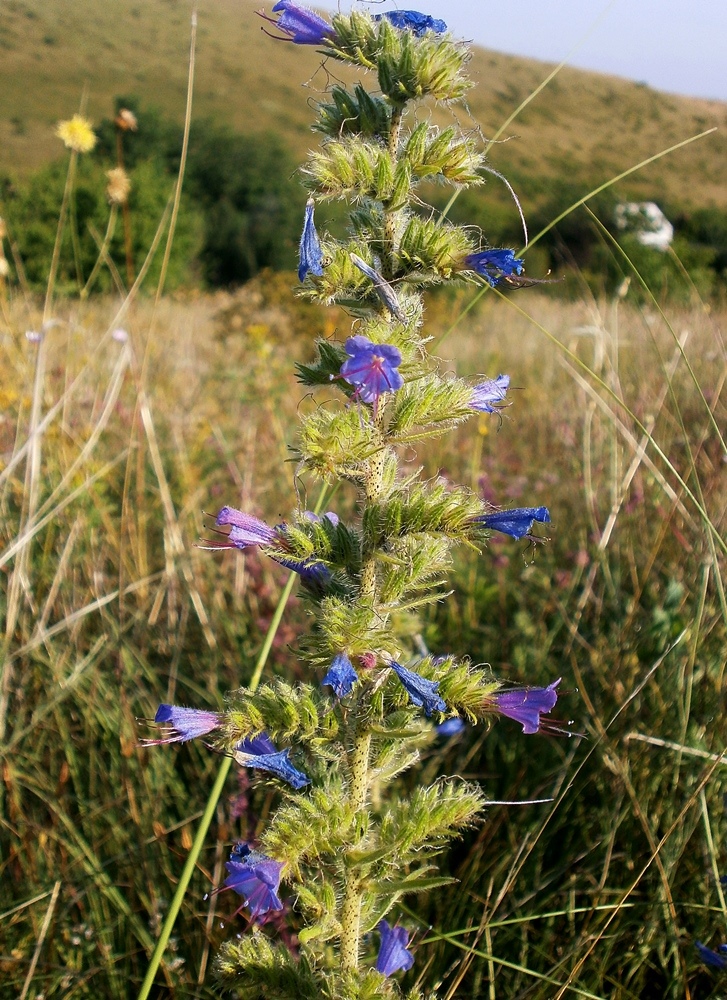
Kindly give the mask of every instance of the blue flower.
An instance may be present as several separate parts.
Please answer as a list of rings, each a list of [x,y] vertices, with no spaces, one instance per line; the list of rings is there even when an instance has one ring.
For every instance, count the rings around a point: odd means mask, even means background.
[[[260,519],[228,506],[221,509],[216,518],[217,527],[230,525],[231,529],[227,537],[228,547],[245,548],[249,546],[269,544],[277,538],[276,528],[272,528]]]
[[[166,734],[163,739],[143,741],[145,745],[155,745],[176,742],[183,742],[206,735],[219,726],[221,717],[215,712],[166,704],[161,704],[157,710],[154,720],[156,724],[167,726]]]
[[[550,516],[547,507],[539,507],[516,508],[508,510],[504,510],[478,516],[473,520],[483,526],[509,535],[517,539],[529,536],[535,521],[542,523],[550,522]]]
[[[283,909],[283,904],[278,895],[281,873],[285,863],[275,861],[261,852],[251,850],[246,844],[240,843],[232,850],[230,860],[225,866],[229,874],[224,883],[225,887],[230,888],[242,896],[253,919],[270,911]]]
[[[477,411],[489,413],[495,413],[504,405],[510,405],[504,402],[510,382],[510,376],[502,374],[495,379],[487,379],[483,382],[473,387],[471,399],[468,405]]]
[[[439,682],[434,682],[426,679],[417,673],[406,668],[394,661],[390,661],[389,665],[394,671],[407,692],[412,703],[419,707],[423,707],[427,716],[431,715],[434,711],[443,712],[447,711],[447,706],[443,699],[437,694]]]
[[[406,323],[406,317],[401,308],[398,298],[392,287],[378,272],[355,253],[351,253],[350,258],[354,265],[371,280],[379,297],[392,315],[402,323]]]
[[[561,680],[560,678],[547,687],[535,687],[515,688],[494,693],[491,697],[498,713],[514,720],[522,725],[524,734],[534,734],[538,732],[541,726],[541,715],[550,712],[555,705],[558,697],[556,689]]]
[[[334,29],[329,23],[307,8],[290,0],[279,0],[272,9],[274,13],[279,13],[277,20],[268,17],[264,14],[259,12],[263,18],[285,33],[288,37],[284,39],[298,44],[319,45],[334,34]]]
[[[242,740],[234,749],[239,752],[250,755],[268,755],[278,753],[277,749],[270,738],[264,731],[254,736],[248,737]]]
[[[347,339],[345,348],[350,360],[345,361],[340,370],[340,374],[344,379],[357,388],[357,395],[364,403],[376,403],[383,393],[398,390],[404,384],[403,379],[397,370],[402,360],[399,350],[395,346],[384,344],[374,344],[361,334]]]
[[[300,262],[298,272],[299,281],[303,282],[309,272],[319,277],[323,275],[323,253],[314,222],[314,201],[311,196],[306,204],[303,229],[299,247]]]
[[[436,727],[437,736],[443,739],[449,739],[458,736],[465,730],[466,726],[465,722],[460,717],[454,717],[447,720]]]
[[[296,790],[310,784],[310,779],[302,772],[298,770],[289,762],[289,750],[271,753],[266,751],[262,753],[250,753],[244,749],[245,740],[233,750],[234,759],[243,766],[270,772],[292,786]]]
[[[695,946],[703,962],[709,966],[723,970],[727,969],[727,944],[720,945],[718,952],[709,948],[697,940]]]
[[[495,287],[502,280],[513,275],[521,275],[523,270],[523,260],[515,257],[514,252],[510,249],[494,248],[468,255],[463,261],[465,268],[476,272],[486,279],[491,286]]]
[[[409,935],[405,928],[396,926],[391,928],[386,920],[381,920],[377,926],[381,939],[380,948],[375,967],[377,971],[385,976],[389,976],[400,970],[408,971],[414,965],[414,957],[407,949]]]
[[[340,653],[335,656],[327,673],[321,683],[331,687],[339,699],[350,693],[354,685],[358,680],[358,676],[349,658],[344,653]]]
[[[447,26],[444,21],[415,11],[407,10],[396,10],[373,16],[375,21],[379,21],[384,17],[396,28],[400,29],[411,30],[415,36],[420,37],[428,31],[436,33],[443,33],[447,31]]]
[[[340,521],[339,517],[336,513],[331,511],[324,513],[322,517],[311,511],[304,511],[302,516],[309,521],[315,523],[321,523],[324,519],[329,521],[334,527],[338,525]]]

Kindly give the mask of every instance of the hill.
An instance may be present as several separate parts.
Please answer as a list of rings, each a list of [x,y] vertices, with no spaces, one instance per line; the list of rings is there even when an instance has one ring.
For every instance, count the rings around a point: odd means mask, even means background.
[[[179,122],[184,112],[191,6],[178,0],[119,0],[111,5],[90,0],[6,0],[0,22],[0,89],[3,111],[0,121],[0,171],[22,174],[59,155],[60,149],[52,130],[56,122],[76,111],[85,92],[89,116],[96,121],[111,114],[114,95],[133,95]],[[555,185],[575,185],[585,191],[673,143],[716,125],[720,131],[666,158],[629,179],[620,190],[625,198],[649,198],[682,208],[727,207],[727,103],[668,95],[626,80],[568,68],[562,71],[517,119],[491,153],[491,164],[515,181],[526,206],[540,202]],[[314,50],[270,40],[260,29],[259,0],[200,0],[194,114],[224,122],[242,133],[274,129],[301,159],[312,142],[308,102],[315,100],[332,76],[346,75],[338,64],[325,65]],[[454,113],[490,137],[552,68],[549,64],[476,49],[471,70],[477,85],[464,109],[433,112],[436,116]]]

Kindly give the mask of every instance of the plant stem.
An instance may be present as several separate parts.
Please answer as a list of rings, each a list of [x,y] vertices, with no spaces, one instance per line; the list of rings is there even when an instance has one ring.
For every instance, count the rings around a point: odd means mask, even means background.
[[[341,913],[341,923],[342,927],[340,951],[341,955],[341,965],[343,969],[355,969],[358,965],[360,938],[360,915],[362,890],[358,875],[354,870],[347,874],[345,890]],[[364,808],[366,804],[368,781],[368,769],[371,738],[371,734],[367,732],[357,737],[351,757],[350,768],[350,805],[355,812]]]
[[[391,210],[389,203],[384,203],[384,222],[382,274],[389,281],[393,276],[393,257],[396,233],[396,220],[397,210]],[[404,110],[404,105],[395,105],[392,110],[388,140],[388,151],[395,163],[398,159],[398,149]]]

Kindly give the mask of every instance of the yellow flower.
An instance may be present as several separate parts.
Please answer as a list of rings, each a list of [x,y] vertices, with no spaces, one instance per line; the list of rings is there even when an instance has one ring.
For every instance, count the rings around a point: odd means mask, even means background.
[[[108,179],[107,192],[107,196],[111,204],[122,205],[127,202],[129,193],[131,189],[131,182],[125,170],[121,167],[117,167],[105,172]]]
[[[93,149],[96,143],[96,138],[90,122],[79,114],[75,114],[70,120],[60,122],[57,127],[56,134],[64,143],[67,148],[79,153],[85,153]]]

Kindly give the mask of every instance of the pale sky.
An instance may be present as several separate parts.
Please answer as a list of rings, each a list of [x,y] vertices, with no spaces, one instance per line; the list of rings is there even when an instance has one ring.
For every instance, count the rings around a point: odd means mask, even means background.
[[[615,74],[648,84],[653,88],[687,95],[727,100],[727,0],[516,0],[510,3],[494,0],[412,0],[371,2],[357,4],[376,12],[394,9],[414,9],[444,19],[453,33],[488,48],[558,63],[567,56],[570,65]],[[311,6],[331,10],[339,8],[339,0],[308,0]],[[350,0],[341,0],[341,9],[350,10]]]

